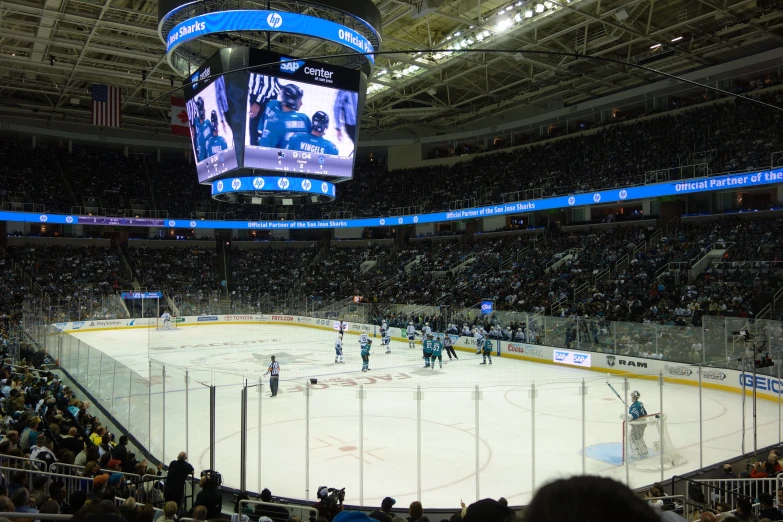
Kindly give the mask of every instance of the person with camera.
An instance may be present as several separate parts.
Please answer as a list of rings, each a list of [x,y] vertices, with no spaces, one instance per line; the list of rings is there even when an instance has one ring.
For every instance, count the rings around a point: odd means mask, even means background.
[[[343,504],[345,496],[345,488],[338,490],[335,488],[328,488],[323,486],[318,489],[317,495],[319,499],[315,506],[318,511],[320,517],[325,517],[330,521],[339,513],[343,510]]]
[[[201,490],[197,495],[194,503],[194,507],[203,506],[207,509],[207,519],[221,518],[222,498],[220,487],[223,479],[219,473],[213,470],[206,470],[201,472],[200,481]]]

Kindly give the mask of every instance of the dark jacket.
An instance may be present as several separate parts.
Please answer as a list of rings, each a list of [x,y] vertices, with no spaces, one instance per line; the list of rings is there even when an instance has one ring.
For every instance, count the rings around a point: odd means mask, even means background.
[[[202,506],[206,507],[207,511],[207,519],[220,518],[222,507],[222,496],[218,488],[214,487],[201,489],[197,496],[193,507]]]
[[[778,521],[783,520],[783,514],[778,509],[774,508],[769,508],[765,509],[761,509],[759,515],[759,519],[763,519],[765,518],[774,521]]]
[[[194,473],[194,469],[191,464],[185,461],[175,460],[170,463],[165,484],[164,491],[181,493],[179,492],[184,492],[185,480]]]

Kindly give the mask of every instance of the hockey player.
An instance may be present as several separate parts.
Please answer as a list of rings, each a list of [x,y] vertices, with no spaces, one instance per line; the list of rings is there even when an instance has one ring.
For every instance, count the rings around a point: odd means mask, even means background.
[[[432,332],[432,330],[429,322],[425,322],[425,326],[422,329],[422,338],[427,338]]]
[[[343,354],[343,345],[342,347],[343,339],[343,333],[339,333],[337,338],[335,342],[335,364],[340,363],[340,364],[344,363]]]
[[[308,134],[302,133],[295,134],[288,142],[287,148],[291,150],[311,153],[316,154],[339,155],[338,148],[330,141],[323,137],[329,124],[329,116],[320,110],[313,115],[311,129]]]
[[[475,339],[477,350],[476,354],[480,354],[483,346],[485,342],[485,338],[483,333],[483,329],[474,329],[473,334]]]
[[[370,371],[369,364],[369,360],[372,340],[368,339],[366,344],[361,345],[362,370],[362,372]]]
[[[391,353],[390,344],[391,339],[388,326],[385,320],[383,320],[380,330],[381,336],[381,342],[385,349],[385,353],[387,354]]]
[[[218,116],[217,111],[212,110],[210,120],[212,128],[212,134],[206,144],[207,158],[220,153],[228,148],[226,141],[223,137],[219,136],[218,121]]]
[[[370,340],[369,335],[365,332],[364,332],[360,334],[359,339],[359,343],[362,347],[370,342]]]
[[[310,133],[311,127],[310,118],[305,114],[298,111],[302,105],[303,90],[293,84],[288,84],[283,87],[281,92],[282,102],[278,100],[270,100],[267,104],[264,114],[263,128],[259,141],[259,146],[285,149],[290,139],[297,133]]]
[[[432,369],[434,370],[436,358],[439,363],[439,368],[442,369],[442,356],[443,344],[441,341],[441,336],[433,340],[432,346],[431,359]],[[432,336],[432,334],[429,335]]]
[[[163,321],[163,329],[166,330],[170,330],[171,328],[171,315],[166,311],[162,314],[161,318]]]
[[[483,365],[487,363],[487,359],[489,359],[489,365],[492,365],[491,355],[492,347],[492,340],[488,338],[484,340],[482,348],[483,362],[479,364]]]
[[[646,427],[645,423],[631,425],[630,442],[631,455],[637,460],[648,458],[648,449],[644,440],[644,434]],[[648,415],[643,404],[639,400],[640,394],[636,389],[630,393],[632,402],[627,416],[627,420],[635,420]]]
[[[416,331],[413,322],[409,322],[409,324],[406,330],[408,339],[409,348],[414,348],[415,346],[415,341]]]
[[[425,362],[425,368],[430,366],[430,360],[432,356],[433,351],[435,342],[431,333],[427,334],[426,338],[423,342],[423,358]]]
[[[445,335],[443,339],[443,346],[448,356],[449,356],[449,360],[452,360],[452,355],[455,360],[459,359],[458,358],[453,347],[453,341],[450,335]]]
[[[347,328],[347,323],[346,323],[342,320],[340,320],[338,326],[338,331],[341,336]]]
[[[207,146],[207,142],[212,136],[212,126],[211,122],[206,120],[206,115],[205,106],[203,98],[199,96],[196,101],[197,113],[197,120],[191,124],[194,128],[196,139],[196,144],[197,162],[200,162],[204,160],[208,157]]]

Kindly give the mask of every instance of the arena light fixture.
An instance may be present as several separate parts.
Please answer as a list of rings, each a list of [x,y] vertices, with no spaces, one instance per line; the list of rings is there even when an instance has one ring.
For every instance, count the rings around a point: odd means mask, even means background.
[[[649,48],[651,49],[655,49],[661,47],[661,44],[659,43],[654,45],[653,45]]]
[[[514,21],[516,22],[520,22],[522,19],[522,14],[520,13],[516,13],[514,17]]]
[[[496,27],[498,31],[498,32],[502,32],[506,30],[512,26],[513,24],[512,20],[507,18],[503,18],[505,19],[500,20],[497,25]]]
[[[671,42],[675,42],[679,41],[683,39],[683,36],[678,36],[680,37],[677,37],[671,40]]]
[[[476,34],[476,40],[480,42],[481,42],[485,39],[484,38],[483,32],[480,32]]]
[[[506,7],[505,10],[505,11],[509,11],[513,9],[513,6],[510,5]]]
[[[554,6],[554,5],[550,0],[549,2],[548,0],[544,2],[544,6],[548,9],[552,9]]]
[[[536,3],[535,9],[536,13],[540,13],[544,12],[545,9],[544,4],[540,3],[538,3],[537,5]]]
[[[459,37],[461,34],[461,32],[457,31],[459,32],[454,33],[454,37]]]
[[[532,18],[534,13],[532,9],[528,9],[526,10],[525,11],[524,16],[527,18]]]
[[[489,37],[491,34],[489,30],[484,30],[483,33],[482,33],[485,38]]]

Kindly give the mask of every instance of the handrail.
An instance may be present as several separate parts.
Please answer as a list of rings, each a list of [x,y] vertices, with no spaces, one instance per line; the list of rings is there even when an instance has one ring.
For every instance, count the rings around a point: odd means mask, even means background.
[[[298,509],[304,512],[309,513],[316,518],[320,515],[317,509],[311,506],[302,505],[296,504],[283,504],[268,502],[259,501],[241,500],[239,503],[239,513],[242,513],[242,507],[246,505],[262,505],[278,507],[282,507],[288,510],[290,508]]]

